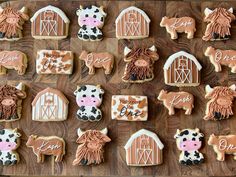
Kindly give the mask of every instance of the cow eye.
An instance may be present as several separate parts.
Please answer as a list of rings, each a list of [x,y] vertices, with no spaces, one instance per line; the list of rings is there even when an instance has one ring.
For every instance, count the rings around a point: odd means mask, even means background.
[[[183,141],[186,141],[188,139],[184,138],[183,137]]]
[[[88,14],[86,14],[85,17],[88,17]]]
[[[94,18],[96,18],[96,15],[93,15]]]
[[[0,142],[2,142],[2,139],[0,139]]]
[[[91,97],[96,97],[93,95],[91,95]]]
[[[9,139],[6,139],[6,142],[9,142]]]
[[[86,95],[83,95],[83,97],[86,97]]]

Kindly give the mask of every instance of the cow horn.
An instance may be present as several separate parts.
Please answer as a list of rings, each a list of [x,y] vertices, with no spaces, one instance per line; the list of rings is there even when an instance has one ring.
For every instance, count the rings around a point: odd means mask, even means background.
[[[228,9],[228,12],[233,13],[233,8],[232,7]]]
[[[204,12],[205,16],[207,16],[213,12],[211,9],[207,8],[205,8]]]
[[[80,88],[80,86],[77,86],[76,91],[75,89],[74,94],[75,96]]]
[[[234,84],[229,87],[229,88],[234,91],[236,90],[236,85]]]
[[[195,128],[195,131],[199,133],[199,128]]]
[[[80,137],[84,132],[79,128],[77,130],[77,135]]]
[[[105,128],[100,131],[100,132],[105,135],[107,135],[108,131],[107,128]]]
[[[23,91],[24,91],[25,87],[25,86],[21,81],[16,87],[16,89]]]
[[[154,45],[150,47],[149,50],[150,50],[154,52],[158,51],[157,50],[155,46]]]
[[[79,9],[81,9],[82,11],[83,7],[81,4]]]
[[[205,89],[206,93],[208,93],[214,90],[213,89],[213,88],[210,87],[210,85],[206,85]]]
[[[22,7],[20,10],[21,13],[26,13],[27,12],[27,8],[26,7]]]
[[[131,51],[131,49],[130,49],[126,46],[124,49],[124,56],[128,55]]]

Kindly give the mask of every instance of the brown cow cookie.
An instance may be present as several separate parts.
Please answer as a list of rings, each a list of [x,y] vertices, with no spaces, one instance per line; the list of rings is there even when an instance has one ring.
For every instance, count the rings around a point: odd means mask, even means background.
[[[82,165],[99,164],[104,161],[103,152],[104,154],[103,146],[104,148],[105,143],[110,142],[111,140],[107,135],[108,130],[105,127],[104,129],[100,131],[96,130],[88,130],[84,132],[83,132],[79,127],[77,131],[78,137],[78,138],[76,141],[79,145],[76,152],[76,157],[72,164],[73,165]]]
[[[230,30],[231,24],[230,24],[234,19],[235,21],[235,17],[233,13],[233,8],[231,7],[230,9],[220,8],[222,7],[211,10],[208,8],[206,8],[204,12],[205,14],[204,22],[206,22],[208,23],[204,36],[201,38],[205,41],[225,40],[229,39],[230,35],[231,35]]]
[[[195,23],[195,19],[194,19],[190,17],[173,18],[165,17],[167,16],[163,17],[160,23],[161,28],[162,27],[165,27],[167,32],[171,35],[171,39],[176,39],[178,38],[178,34],[176,33],[187,33],[187,37],[188,39],[192,39],[194,38],[194,34],[196,30]]]
[[[192,112],[193,107],[194,109],[194,96],[191,94],[187,92],[168,92],[164,90],[161,90],[157,99],[161,101],[163,101],[164,106],[168,109],[169,113],[169,115],[174,115],[175,113],[174,107],[175,108],[180,109],[184,109],[186,115],[190,115]]]
[[[133,83],[142,83],[147,81],[151,81],[154,77],[153,68],[154,63],[159,59],[159,55],[157,53],[156,48],[157,47],[153,46],[149,48],[140,48],[132,49],[132,50],[127,47],[125,47],[124,52],[124,61],[127,63],[125,69],[122,79],[124,82]]]
[[[232,106],[234,98],[235,96],[236,98],[236,87],[234,84],[229,87],[218,86],[213,88],[211,88],[208,84],[205,89],[206,91],[205,99],[210,99],[207,103],[205,115],[203,119],[206,120],[219,120],[226,119],[233,115]]]
[[[65,153],[65,142],[62,138],[55,136],[44,136],[30,135],[30,136],[27,141],[26,146],[32,148],[34,153],[37,157],[37,163],[43,163],[44,161],[44,156],[47,155],[51,155],[55,156],[55,162],[61,162]]]

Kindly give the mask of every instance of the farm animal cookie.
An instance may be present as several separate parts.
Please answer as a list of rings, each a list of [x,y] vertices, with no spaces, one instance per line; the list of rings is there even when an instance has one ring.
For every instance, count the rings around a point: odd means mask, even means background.
[[[235,17],[233,13],[233,8],[227,9],[219,7],[213,10],[211,10],[208,8],[205,9],[204,14],[205,14],[204,21],[208,23],[204,36],[201,38],[205,41],[226,40],[229,39],[230,35],[231,35],[230,30],[231,25],[230,23],[235,20]]]
[[[70,21],[62,10],[56,7],[49,5],[36,11],[32,18],[30,19],[31,23],[31,33],[33,37],[33,38],[38,39],[63,39],[67,37],[68,33],[69,25]]]
[[[103,155],[104,151],[103,148],[106,143],[111,141],[111,140],[107,135],[108,130],[105,128],[102,130],[101,131],[97,130],[88,130],[83,132],[79,127],[77,131],[78,137],[78,138],[76,141],[79,145],[76,151],[76,155],[75,159],[72,164],[73,165],[82,165],[99,164],[104,161],[104,159]]]
[[[156,134],[152,132],[145,129],[141,129],[132,135],[124,147],[126,152],[126,161],[127,165],[132,166],[149,166],[158,165],[162,163],[163,159],[163,150],[164,146]]]
[[[55,136],[44,136],[30,135],[27,141],[26,146],[32,148],[34,153],[37,157],[37,163],[43,163],[44,161],[44,156],[46,155],[50,155],[55,156],[55,162],[61,162],[65,153],[65,142],[62,138]]]
[[[104,11],[102,6],[98,7],[94,6],[95,5],[91,5],[85,8],[81,6],[80,7],[76,12],[76,13],[78,17],[78,23],[81,28],[80,29],[78,32],[78,38],[85,41],[99,41],[103,39],[103,34],[101,30],[99,30],[103,27],[106,15],[107,15]]]
[[[194,96],[191,94],[187,92],[168,92],[164,90],[161,90],[158,97],[158,100],[163,101],[164,106],[168,109],[169,113],[169,115],[174,115],[175,113],[175,112],[174,108],[183,109],[185,110],[185,114],[188,115],[190,115],[192,112],[193,107],[194,109]]]
[[[149,48],[140,48],[132,49],[132,50],[127,47],[125,47],[124,52],[124,61],[127,63],[125,68],[124,75],[121,79],[125,82],[134,83],[142,83],[147,81],[151,81],[154,77],[153,68],[154,63],[159,59],[159,55],[157,53],[155,46],[153,46]]]
[[[17,164],[20,160],[19,155],[16,151],[20,144],[20,140],[21,134],[16,130],[18,129],[1,129],[0,132],[0,165],[13,165]]]
[[[226,119],[233,115],[232,107],[233,103],[234,97],[236,97],[236,87],[234,84],[229,87],[219,86],[212,88],[208,85],[205,88],[206,93],[205,98],[210,100],[207,102],[205,115],[203,119],[206,120],[219,120]]]
[[[213,134],[209,136],[208,145],[213,146],[213,148],[215,152],[217,155],[217,160],[220,161],[224,161],[225,159],[225,154],[230,154],[234,155],[234,160],[236,160],[236,135],[225,135],[217,136]]]
[[[68,110],[68,106],[69,102],[62,92],[56,89],[50,88],[46,88],[37,94],[32,103],[32,120],[37,121],[63,121],[67,119]]]
[[[106,75],[111,73],[113,67],[114,61],[114,56],[107,52],[99,53],[92,53],[94,52],[89,53],[86,51],[82,51],[82,52],[79,58],[84,61],[85,61],[85,65],[87,66],[89,70],[89,74],[91,75],[95,74],[95,68],[103,68],[105,69],[105,73]]]
[[[194,19],[190,17],[173,18],[165,17],[167,16],[163,17],[160,23],[161,28],[162,27],[165,27],[167,31],[171,36],[171,39],[176,39],[178,38],[178,34],[176,33],[187,33],[187,37],[188,39],[192,39],[194,38],[194,34],[196,30],[195,23],[195,19]]]
[[[221,65],[224,65],[230,67],[232,73],[236,73],[236,51],[234,50],[224,50],[216,49],[210,46],[206,48],[205,55],[205,56],[209,57],[210,61],[214,66],[215,67],[215,71],[218,72],[222,71]]]
[[[132,6],[121,11],[121,12],[118,17],[117,17],[115,22],[116,24],[116,37],[119,39],[140,39],[145,38],[149,36],[149,25],[151,21],[150,19],[144,11],[136,7]]]
[[[19,10],[14,9],[10,7],[7,7],[3,9],[4,8],[0,7],[0,40],[4,40],[13,41],[18,40],[23,37],[22,33],[23,27],[24,22],[28,20],[29,18],[29,16],[27,14],[27,8],[25,7],[23,7]]]
[[[179,128],[174,136],[174,137],[176,140],[177,147],[181,152],[179,159],[180,164],[187,165],[196,165],[202,163],[204,160],[203,154],[202,153],[198,151],[201,147],[202,145],[204,135],[201,133],[200,132],[198,128],[194,128],[196,129],[187,129],[179,130]]]
[[[36,72],[39,74],[72,74],[73,68],[73,53],[70,51],[51,50],[40,50],[37,52],[36,65]]]
[[[102,101],[102,97],[104,93],[104,90],[99,86],[101,85],[94,86],[96,85],[84,85],[80,86],[77,86],[77,88],[74,93],[74,94],[76,97],[76,101],[79,108],[77,112],[77,117],[79,120],[86,121],[99,121],[102,117],[102,113],[100,109],[98,107],[101,105]]]

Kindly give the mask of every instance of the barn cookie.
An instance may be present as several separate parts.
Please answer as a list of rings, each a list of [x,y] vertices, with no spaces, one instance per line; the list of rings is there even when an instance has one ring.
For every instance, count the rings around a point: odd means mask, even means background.
[[[210,100],[207,102],[205,115],[203,119],[206,120],[219,120],[226,119],[233,115],[233,113],[232,109],[234,97],[236,97],[236,87],[234,84],[229,87],[218,86],[213,88],[211,88],[208,84],[205,88],[206,93],[205,98]]]
[[[1,129],[0,132],[0,165],[6,166],[10,165],[14,165],[18,163],[19,163],[20,160],[19,155],[16,151],[20,144],[20,139],[21,135],[22,134],[18,133],[17,129]]]
[[[55,156],[55,162],[61,162],[65,153],[65,142],[62,138],[55,136],[44,136],[30,135],[27,141],[26,146],[32,148],[34,153],[37,157],[37,163],[43,163],[44,161],[44,156],[46,155],[50,155]]]
[[[86,41],[101,41],[103,38],[103,34],[101,30],[104,24],[105,18],[107,14],[104,11],[102,6],[99,7],[92,5],[89,6],[84,8],[85,7],[81,6],[80,7],[76,12],[76,13],[78,17],[78,23],[81,28],[79,30],[77,35],[79,39]]]
[[[33,38],[38,39],[57,39],[57,40],[66,38],[68,36],[68,32],[69,26],[70,21],[62,10],[56,7],[49,5],[36,11],[32,18],[30,19],[31,23],[31,33],[33,37]]]
[[[89,74],[91,75],[95,74],[95,68],[102,68],[106,71],[105,72],[106,75],[111,73],[113,67],[114,61],[114,56],[107,52],[99,53],[95,53],[93,52],[89,53],[86,51],[82,51],[81,55],[80,55],[79,59],[85,61],[85,65],[87,66],[89,70]]]
[[[187,92],[168,92],[164,90],[161,90],[158,97],[158,100],[163,101],[164,106],[168,109],[169,113],[169,115],[174,115],[175,113],[175,112],[174,108],[183,109],[185,110],[185,114],[188,115],[190,115],[192,112],[193,107],[194,109],[194,96],[191,94]]]
[[[164,71],[165,83],[168,85],[180,87],[187,86],[198,86],[200,83],[200,72],[202,68],[202,67],[196,58],[192,55],[186,52],[182,51],[181,51],[171,55],[167,60],[164,66]]]
[[[124,95],[113,95],[112,98],[112,119],[128,121],[146,121],[148,117],[148,103],[147,98],[146,96]]]
[[[231,71],[232,73],[236,73],[236,50],[224,50],[216,49],[211,46],[208,46],[206,50],[204,54],[205,54],[205,56],[209,57],[210,61],[214,66],[215,67],[215,71],[218,72],[222,71],[222,69],[221,65],[227,66],[231,68]]]
[[[29,18],[29,16],[27,14],[27,8],[25,7],[23,7],[19,10],[14,9],[10,7],[2,8],[0,5],[0,40],[2,40],[13,41],[18,40],[23,37],[22,33],[23,27],[24,22],[28,20]]]
[[[74,161],[73,161],[72,165],[84,165],[99,164],[103,162],[104,160],[103,154],[104,152],[103,148],[107,142],[110,142],[111,140],[107,135],[108,130],[105,128],[102,130],[101,131],[97,130],[88,130],[83,132],[79,127],[77,131],[78,137],[78,138],[76,141],[79,145],[76,151],[76,156]]]
[[[132,135],[124,147],[126,152],[126,162],[128,166],[149,166],[158,165],[162,163],[163,159],[163,150],[164,146],[156,134],[150,131],[143,129],[141,129]]]
[[[220,161],[224,161],[225,159],[225,154],[232,154],[234,156],[234,160],[236,160],[236,135],[223,135],[217,136],[213,134],[209,136],[208,145],[213,146],[213,149],[217,155],[217,160]]]
[[[132,49],[132,50],[127,47],[125,47],[124,52],[124,61],[127,63],[125,68],[124,75],[121,79],[125,82],[132,83],[142,83],[147,81],[151,81],[154,77],[153,68],[154,63],[159,59],[159,55],[157,53],[156,48],[157,47],[153,46],[149,48],[140,48]]]
[[[100,109],[98,107],[101,105],[102,101],[102,97],[104,93],[104,90],[99,86],[101,85],[94,86],[96,85],[84,85],[80,86],[77,86],[77,88],[74,93],[74,94],[76,97],[76,101],[79,108],[77,112],[77,117],[79,120],[86,121],[99,121],[102,117],[102,113]]]
[[[204,14],[205,14],[204,21],[208,23],[204,36],[201,38],[205,41],[225,40],[229,39],[230,35],[231,35],[230,30],[231,25],[230,23],[235,20],[235,17],[233,13],[233,8],[231,7],[230,9],[220,8],[222,7],[211,10],[208,8],[205,9]]]
[[[179,130],[179,128],[174,136],[174,137],[176,140],[177,147],[181,152],[180,156],[179,157],[179,163],[185,165],[196,165],[200,164],[205,161],[203,155],[199,150],[202,146],[204,134],[203,136],[202,132],[201,134],[198,128],[194,128],[196,129],[187,129]]]
[[[189,17],[174,18],[170,18],[165,16],[166,17],[163,17],[160,23],[161,28],[162,27],[165,27],[167,32],[171,35],[171,39],[176,39],[178,38],[178,34],[176,33],[187,33],[187,37],[188,39],[192,39],[194,38],[194,34],[196,30],[195,24],[195,20],[193,18]]]
[[[50,88],[46,88],[37,94],[32,103],[32,120],[37,121],[63,121],[67,119],[68,110],[68,106],[69,102],[62,92],[56,89]]]
[[[122,11],[116,19],[115,24],[116,22],[116,37],[119,39],[138,39],[147,38],[149,35],[149,25],[151,21],[150,19],[144,11],[136,7],[132,6],[122,10]]]

